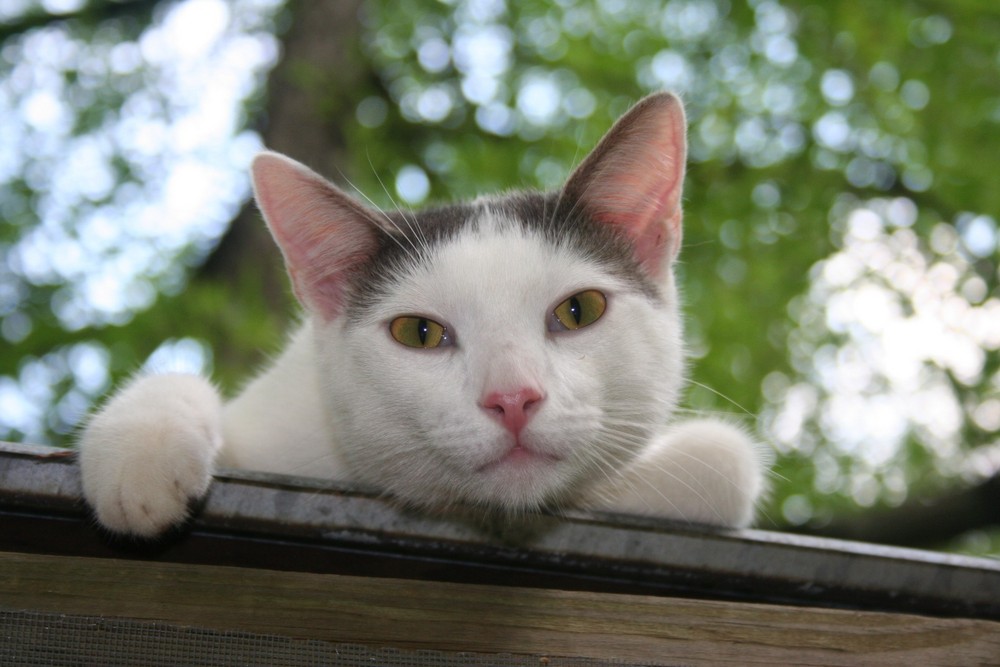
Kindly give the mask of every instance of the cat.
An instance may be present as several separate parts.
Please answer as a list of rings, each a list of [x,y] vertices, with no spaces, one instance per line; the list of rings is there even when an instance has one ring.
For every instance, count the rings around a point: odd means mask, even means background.
[[[641,514],[730,527],[748,526],[765,486],[766,461],[761,448],[738,427],[715,419],[674,420],[685,373],[681,321],[672,267],[681,245],[681,205],[686,153],[686,120],[680,100],[663,92],[641,100],[617,122],[556,193],[517,192],[416,212],[385,212],[364,206],[306,167],[276,152],[262,152],[251,168],[255,199],[284,257],[293,287],[306,315],[278,360],[225,404],[209,381],[196,375],[148,375],[132,380],[91,417],[78,442],[83,491],[100,524],[110,531],[149,538],[186,519],[190,501],[206,494],[215,466],[324,477],[371,486],[410,506],[436,512],[469,506],[507,515],[567,506]]]

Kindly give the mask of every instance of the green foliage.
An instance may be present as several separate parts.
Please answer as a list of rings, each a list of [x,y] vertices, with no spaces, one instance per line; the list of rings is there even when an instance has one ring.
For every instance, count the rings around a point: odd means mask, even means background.
[[[872,377],[853,387],[830,377],[830,365],[851,368],[835,354],[860,355],[886,343],[855,320],[831,326],[830,302],[839,292],[824,287],[823,270],[832,259],[855,251],[850,215],[857,210],[882,210],[878,240],[883,250],[903,242],[928,281],[953,273],[953,292],[970,304],[963,317],[983,322],[996,311],[997,279],[996,221],[1000,192],[992,183],[998,159],[996,134],[1000,120],[1000,63],[997,56],[1000,16],[988,7],[924,3],[622,2],[373,3],[366,43],[384,88],[380,107],[389,110],[384,120],[354,132],[355,182],[385,205],[393,205],[385,188],[405,165],[420,165],[430,178],[430,198],[467,196],[499,187],[554,187],[632,99],[660,87],[681,91],[690,115],[691,158],[686,201],[685,245],[680,269],[689,319],[693,383],[687,400],[691,409],[729,412],[746,421],[763,414],[762,433],[778,440],[774,500],[765,512],[777,523],[824,520],[850,509],[936,491],[985,471],[970,463],[978,446],[992,452],[997,445],[997,333],[975,339],[981,361],[956,379],[956,364],[934,353],[915,361],[921,368],[913,386],[901,391],[890,373],[859,357]],[[877,442],[880,413],[866,410],[884,394],[899,402],[926,400],[933,392],[959,416],[944,411],[929,420],[958,419],[956,428],[904,420],[902,431]],[[878,285],[896,295],[897,290],[887,268],[867,267],[843,293]],[[900,294],[889,300],[903,318],[926,308],[919,294]],[[963,234],[974,216],[988,238],[984,250],[970,251]],[[832,419],[866,425],[852,442]],[[912,220],[885,213],[890,207],[916,210]],[[813,389],[796,413],[792,398]],[[834,408],[854,398],[853,411]]]
[[[523,0],[372,0],[359,26],[370,83],[366,90],[329,91],[327,113],[343,122],[345,103],[354,107],[344,132],[352,162],[342,166],[352,185],[383,208],[462,198],[507,188],[555,188],[630,102],[665,87],[682,93],[691,122],[684,247],[679,268],[687,310],[692,382],[687,409],[727,413],[761,433],[778,451],[767,517],[778,525],[825,521],[835,515],[936,492],[994,473],[1000,423],[1000,305],[997,238],[1000,104],[1000,14],[992,3],[918,1],[882,3],[753,0]],[[149,298],[122,315],[72,328],[52,312],[67,285],[17,272],[0,275],[0,288],[13,283],[16,299],[0,297],[8,340],[17,339],[17,317],[30,317],[31,329],[0,357],[0,374],[22,378],[31,364],[83,344],[105,348],[114,380],[141,364],[163,340],[187,335],[208,342],[219,379],[231,388],[261,348],[274,346],[282,321],[249,284],[237,295],[205,280],[186,282],[219,230],[191,241],[150,281],[162,295],[151,310]],[[0,250],[8,251],[29,237],[44,197],[30,177],[2,175]],[[116,123],[114,110],[144,85],[141,67],[80,97],[73,132],[84,135]],[[84,391],[70,369],[48,401],[54,405],[74,394],[71,416],[108,386],[107,378]],[[96,208],[149,175],[128,159],[114,163],[118,187],[88,206]],[[316,63],[300,63],[292,76],[302,85],[325,81]],[[50,438],[62,438],[71,420],[50,419]],[[73,34],[87,45],[101,42],[84,31]],[[246,103],[256,109],[260,92],[251,92]],[[79,74],[67,72],[74,91]],[[116,39],[137,39],[138,29]],[[905,360],[895,352],[913,346]]]

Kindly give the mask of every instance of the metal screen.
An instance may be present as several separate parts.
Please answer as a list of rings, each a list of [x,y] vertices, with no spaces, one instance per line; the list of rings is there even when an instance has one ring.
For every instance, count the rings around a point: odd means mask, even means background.
[[[383,648],[351,644],[334,643],[236,631],[223,631],[128,619],[0,610],[0,665],[52,667],[176,667],[191,666],[206,667],[274,665],[293,667],[332,665],[348,667],[457,667],[461,666],[532,667],[591,667],[637,665],[628,662],[534,655],[492,654]]]

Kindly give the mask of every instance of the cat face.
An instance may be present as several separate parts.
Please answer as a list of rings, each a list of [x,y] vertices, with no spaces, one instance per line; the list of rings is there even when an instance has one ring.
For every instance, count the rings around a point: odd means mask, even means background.
[[[424,505],[471,501],[517,510],[553,501],[630,460],[672,411],[681,379],[679,328],[674,295],[668,288],[653,296],[606,262],[587,257],[571,244],[557,244],[500,205],[485,203],[471,211],[465,227],[403,268],[395,267],[395,278],[369,301],[350,304],[346,316],[316,330],[324,361],[323,378],[329,378],[328,404],[350,468],[363,480]],[[394,336],[393,323],[405,319],[443,330],[425,333],[423,347],[416,331]]]
[[[659,94],[643,101],[618,122],[559,192],[548,195],[517,194],[415,214],[369,211],[302,166],[276,154],[263,154],[254,163],[256,197],[282,250],[300,301],[313,314],[322,388],[338,447],[355,477],[424,507],[473,502],[515,511],[565,499],[631,460],[671,415],[682,379],[680,325],[670,267],[680,243],[680,198],[684,158],[684,116],[675,97]]]

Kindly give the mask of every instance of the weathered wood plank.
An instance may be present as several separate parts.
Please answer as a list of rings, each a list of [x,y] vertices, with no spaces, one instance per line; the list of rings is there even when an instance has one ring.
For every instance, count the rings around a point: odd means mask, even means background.
[[[129,543],[109,543],[88,517],[80,495],[79,470],[70,452],[50,448],[0,444],[0,550],[71,555],[124,557],[139,555],[167,561],[260,567],[272,569],[611,592],[694,597],[1000,619],[1000,561],[758,531],[727,531],[641,518],[583,513],[536,516],[515,531],[504,525],[490,529],[455,520],[408,514],[377,495],[315,479],[293,478],[232,471],[219,473],[209,496],[192,524],[165,542],[135,551]]]
[[[229,567],[0,553],[0,608],[151,620],[222,630],[237,630],[311,639],[402,648],[589,657],[647,664],[738,665],[766,664],[829,665],[979,665],[1000,663],[1000,622],[826,609],[807,609],[773,605],[352,577]]]

